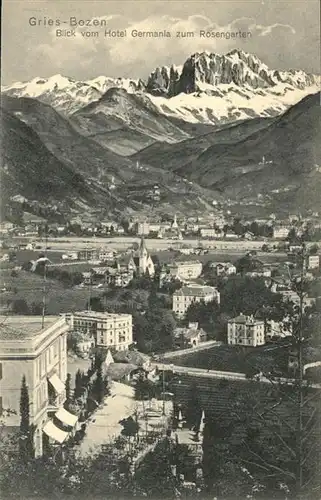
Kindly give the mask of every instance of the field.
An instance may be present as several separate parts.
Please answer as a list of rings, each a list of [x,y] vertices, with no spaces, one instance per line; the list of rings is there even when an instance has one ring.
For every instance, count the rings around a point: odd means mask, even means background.
[[[8,302],[13,300],[24,299],[29,306],[33,303],[41,303],[43,299],[43,279],[38,275],[24,271],[19,271],[17,277],[12,277],[10,270],[1,270],[1,276],[2,286],[8,290],[1,293],[0,298],[1,307],[5,310]],[[84,310],[89,298],[89,293],[87,289],[66,288],[57,280],[50,280],[48,279],[46,283],[46,310],[47,314],[53,315],[72,311],[73,310]],[[96,296],[100,293],[93,290],[92,294]]]
[[[280,370],[286,366],[287,358],[287,348],[272,344],[255,347],[247,347],[222,345],[213,347],[207,350],[197,352],[177,357],[178,358],[171,358],[170,362],[177,365],[204,369],[245,373],[251,368],[256,368],[260,370],[264,369],[270,371],[274,368]]]

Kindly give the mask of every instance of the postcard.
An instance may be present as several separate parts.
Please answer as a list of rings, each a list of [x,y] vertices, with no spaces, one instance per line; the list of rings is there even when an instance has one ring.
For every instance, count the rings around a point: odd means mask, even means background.
[[[141,499],[315,499],[320,497],[321,288],[320,4],[318,0],[3,0],[2,13],[0,257],[0,498]]]

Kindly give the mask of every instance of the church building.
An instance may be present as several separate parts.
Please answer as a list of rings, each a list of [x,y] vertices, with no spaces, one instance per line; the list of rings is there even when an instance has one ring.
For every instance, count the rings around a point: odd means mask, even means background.
[[[145,275],[147,272],[151,278],[155,275],[155,265],[146,247],[145,239],[142,237],[140,242],[139,249],[133,254],[122,259],[118,261],[117,266],[119,270],[125,266],[127,270],[133,273],[137,273],[139,275]]]
[[[140,246],[139,248],[137,257],[134,257],[134,260],[137,267],[138,272],[141,276],[147,273],[152,277],[155,275],[155,266],[153,261],[146,247],[146,243],[143,237],[141,239]]]

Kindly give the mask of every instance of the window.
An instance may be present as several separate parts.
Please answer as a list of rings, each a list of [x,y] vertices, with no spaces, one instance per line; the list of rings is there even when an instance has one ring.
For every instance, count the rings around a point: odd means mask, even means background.
[[[3,371],[2,364],[3,363],[0,363],[0,381],[2,378]]]
[[[0,416],[2,416],[3,410],[2,401],[2,397],[0,397]]]

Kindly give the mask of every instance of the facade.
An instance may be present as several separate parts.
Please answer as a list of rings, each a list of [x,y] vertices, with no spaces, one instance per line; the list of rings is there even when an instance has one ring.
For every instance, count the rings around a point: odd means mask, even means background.
[[[173,262],[163,266],[161,274],[160,279],[165,281],[169,279],[178,279],[182,281],[187,280],[197,279],[201,275],[203,266],[201,262],[197,260],[193,260],[189,261],[179,261]]]
[[[117,269],[109,268],[110,269],[106,272],[105,279],[105,283],[110,286],[115,287],[123,288],[127,286],[132,280],[134,276],[134,272],[133,270],[129,270],[125,268],[121,268]]]
[[[265,336],[264,321],[254,319],[253,316],[247,316],[240,314],[239,316],[229,320],[228,323],[228,344],[233,345],[254,346],[263,345],[265,342]]]
[[[141,236],[145,236],[149,234],[150,230],[150,227],[148,222],[138,222],[136,226],[136,231],[137,235]]]
[[[126,350],[133,343],[132,324],[132,316],[129,314],[115,314],[102,312],[88,311],[82,311],[66,315],[66,318],[71,330],[77,333],[77,331],[90,334],[94,337],[96,346],[118,350]]]
[[[271,320],[267,321],[265,336],[266,340],[271,340],[274,338],[282,338],[287,337],[292,335],[292,324],[290,318],[284,318],[283,320],[278,322],[278,321]]]
[[[214,228],[200,228],[200,236],[203,238],[213,238],[218,237],[220,236],[220,232],[219,232]]]
[[[237,271],[235,266],[232,263],[228,262],[224,262],[220,263],[213,263],[210,268],[214,268],[217,276],[227,276],[236,274]]]
[[[196,285],[189,285],[181,288],[181,289],[174,292],[173,297],[172,309],[175,314],[180,318],[184,317],[188,308],[192,303],[204,301],[206,303],[213,301],[216,301],[219,305],[220,301],[220,295],[219,291],[215,288],[210,286]]]
[[[34,440],[35,454],[40,457],[43,453],[44,441],[49,438],[61,443],[68,437],[68,433],[55,426],[51,418],[55,417],[62,408],[65,400],[65,383],[67,376],[67,336],[68,326],[64,317],[54,316],[45,318],[44,328],[42,328],[42,317],[36,316],[7,316],[1,318],[0,341],[0,408],[13,410],[17,413],[3,417],[5,426],[12,431],[18,430],[20,423],[20,395],[22,380],[25,375],[28,390],[30,403],[30,424],[35,427]],[[75,416],[68,414],[78,420]]]
[[[207,336],[206,332],[202,329],[198,329],[198,323],[189,323],[188,327],[184,328],[176,328],[174,332],[174,340],[176,347],[183,348],[197,347],[201,342],[207,341]]]
[[[290,229],[290,227],[288,226],[276,226],[274,227],[273,228],[273,238],[278,239],[286,239],[289,233]]]
[[[93,249],[85,249],[78,251],[78,260],[91,261],[95,261],[99,260],[99,258],[100,250],[95,248]]]
[[[319,255],[311,255],[307,257],[306,261],[306,265],[307,269],[318,269],[320,265],[320,260]]]

